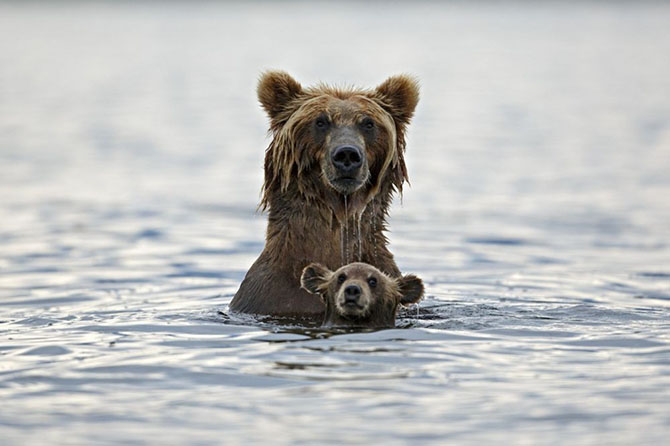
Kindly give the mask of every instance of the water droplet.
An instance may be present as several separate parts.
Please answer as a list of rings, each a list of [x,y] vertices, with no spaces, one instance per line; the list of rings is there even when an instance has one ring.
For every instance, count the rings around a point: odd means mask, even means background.
[[[377,245],[375,241],[376,239],[377,226],[376,225],[376,208],[374,200],[370,202],[372,206],[370,214],[370,227],[371,227],[369,236],[370,244],[373,248],[373,252],[372,263],[376,263],[377,259]]]
[[[349,264],[349,238],[348,221],[349,217],[348,212],[348,200],[346,195],[344,195],[344,208],[345,212],[344,219],[343,255],[344,259],[342,264]]]
[[[362,261],[362,244],[361,227],[361,223],[363,211],[362,213],[356,215],[356,226],[358,249],[358,262]]]

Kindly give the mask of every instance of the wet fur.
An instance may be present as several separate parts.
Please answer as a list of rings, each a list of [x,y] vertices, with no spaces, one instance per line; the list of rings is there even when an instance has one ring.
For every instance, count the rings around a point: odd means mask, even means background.
[[[406,129],[418,100],[418,86],[414,80],[405,76],[392,77],[373,90],[339,89],[324,85],[304,89],[285,72],[267,72],[261,78],[258,88],[259,101],[270,117],[271,142],[265,154],[263,194],[260,207],[269,212],[265,248],[248,272],[230,305],[231,310],[256,314],[301,316],[311,318],[321,317],[325,308],[321,301],[300,288],[301,271],[309,262],[320,262],[333,270],[352,259],[372,264],[391,277],[401,275],[387,246],[386,220],[394,192],[401,192],[404,182],[408,180],[404,158]],[[344,196],[327,184],[322,167],[325,151],[316,141],[309,125],[322,113],[331,113],[328,118],[340,123],[354,122],[363,113],[373,118],[378,125],[378,134],[366,147],[369,165],[369,177],[365,185],[347,197],[346,206]],[[361,231],[359,247],[354,233],[359,219]],[[344,232],[345,248],[349,258],[344,258],[340,242]]]

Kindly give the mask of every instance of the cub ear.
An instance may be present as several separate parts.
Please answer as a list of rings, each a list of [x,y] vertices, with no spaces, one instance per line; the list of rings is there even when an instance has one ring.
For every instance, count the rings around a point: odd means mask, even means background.
[[[424,286],[422,280],[416,276],[411,274],[409,275],[405,275],[398,279],[398,283],[400,288],[400,303],[403,305],[407,305],[416,303],[423,297],[424,291]]]
[[[302,86],[287,73],[282,71],[267,71],[261,75],[257,89],[258,98],[262,106],[268,114],[272,120],[280,113],[285,110],[288,104],[302,93]]]
[[[419,86],[418,82],[415,78],[405,75],[399,75],[390,77],[376,88],[375,93],[378,99],[380,99],[384,108],[391,114],[396,121],[403,125],[408,124],[413,115],[415,109],[419,100]]]
[[[326,285],[332,272],[324,266],[318,263],[312,263],[304,268],[301,277],[301,287],[313,294],[322,294],[326,289]]]

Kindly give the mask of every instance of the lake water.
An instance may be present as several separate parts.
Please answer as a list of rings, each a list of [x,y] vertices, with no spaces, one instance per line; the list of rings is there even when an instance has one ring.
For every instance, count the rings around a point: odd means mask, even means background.
[[[521,444],[624,445],[663,444],[670,434],[670,4],[658,3],[383,3],[68,3],[0,3],[0,444],[50,444]],[[226,308],[245,272],[262,249],[266,216],[257,214],[267,123],[254,95],[258,74],[267,68],[284,68],[306,85],[320,81],[373,87],[392,74],[408,71],[421,79],[422,98],[409,134],[407,159],[412,185],[392,208],[389,238],[401,270],[418,274],[426,281],[427,299],[402,314],[395,329],[366,332],[331,332],[229,315]]]

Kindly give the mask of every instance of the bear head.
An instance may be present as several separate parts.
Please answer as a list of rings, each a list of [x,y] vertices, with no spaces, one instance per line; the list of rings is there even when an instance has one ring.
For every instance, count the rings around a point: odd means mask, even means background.
[[[404,181],[408,180],[404,159],[405,129],[413,114],[419,98],[418,84],[413,78],[403,75],[390,77],[372,91],[350,88],[336,88],[326,85],[304,88],[286,72],[270,71],[261,76],[257,90],[260,103],[269,116],[272,141],[266,153],[262,206],[268,209],[273,194],[286,191],[291,186],[307,201],[323,200],[323,195],[334,194],[348,196],[359,193],[363,205],[371,200],[385,183],[401,193]]]
[[[301,278],[301,286],[309,292],[320,296],[326,305],[326,310],[323,326],[351,326],[377,328],[394,326],[398,306],[416,303],[423,297],[424,289],[421,279],[413,275],[407,275],[397,278],[391,278],[373,266],[365,263],[352,263],[341,267],[334,272],[319,263],[313,263],[304,268]]]

